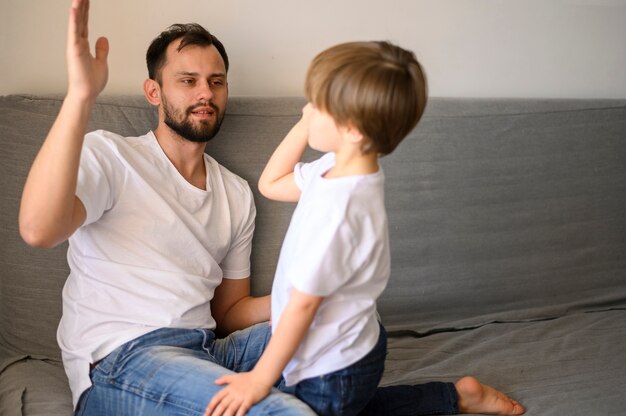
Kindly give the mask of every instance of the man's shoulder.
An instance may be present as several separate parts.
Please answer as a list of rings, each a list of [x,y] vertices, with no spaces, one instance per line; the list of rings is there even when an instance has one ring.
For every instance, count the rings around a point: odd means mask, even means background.
[[[114,141],[123,140],[124,136],[121,135],[114,132],[102,129],[97,129],[99,130],[95,130],[88,132],[85,136],[86,138],[93,139],[109,140]]]
[[[150,132],[140,136],[124,136],[114,132],[102,129],[89,132],[85,135],[85,146],[97,146],[112,147],[116,148],[122,146],[134,146],[141,143],[145,143],[146,141],[152,133]]]

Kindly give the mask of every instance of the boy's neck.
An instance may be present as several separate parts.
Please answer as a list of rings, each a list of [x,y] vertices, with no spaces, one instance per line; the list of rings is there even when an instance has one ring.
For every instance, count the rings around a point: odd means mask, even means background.
[[[351,152],[336,152],[336,165],[323,175],[326,179],[357,175],[365,175],[374,173],[379,170],[378,155],[376,152],[372,152],[364,154],[359,150]]]

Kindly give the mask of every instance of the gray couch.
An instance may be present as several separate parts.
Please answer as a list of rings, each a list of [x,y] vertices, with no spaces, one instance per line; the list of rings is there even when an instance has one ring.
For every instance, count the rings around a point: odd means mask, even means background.
[[[392,242],[392,279],[378,306],[383,320],[391,335],[384,384],[453,380],[469,373],[515,397],[527,407],[527,415],[625,415],[626,386],[626,100],[433,99],[419,127],[383,163],[387,176],[387,201]],[[71,415],[70,395],[54,333],[61,313],[61,290],[68,272],[64,245],[48,251],[30,248],[19,238],[17,216],[22,186],[31,163],[62,102],[57,96],[0,96],[1,181],[0,274],[0,415]],[[297,98],[232,97],[221,133],[206,149],[211,155],[248,180],[256,194],[256,178],[273,149],[298,117],[304,100]],[[281,242],[293,206],[266,201],[257,194],[258,219],[253,252],[253,289],[256,294],[268,293]],[[154,127],[157,117],[141,96],[100,98],[89,128],[102,128],[128,135],[139,135]]]

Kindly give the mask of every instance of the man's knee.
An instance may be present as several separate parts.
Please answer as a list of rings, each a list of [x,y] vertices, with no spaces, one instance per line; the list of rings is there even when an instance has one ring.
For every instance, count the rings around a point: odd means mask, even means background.
[[[316,415],[305,403],[298,399],[293,395],[281,392],[277,389],[273,389],[271,394],[258,404],[252,407],[248,413],[249,416],[261,415],[292,416],[298,415],[309,416],[307,415],[314,416]]]

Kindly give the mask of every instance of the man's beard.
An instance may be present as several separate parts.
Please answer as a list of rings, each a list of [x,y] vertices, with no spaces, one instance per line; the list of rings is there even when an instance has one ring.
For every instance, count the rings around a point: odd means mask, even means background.
[[[197,104],[186,109],[183,115],[178,109],[171,108],[166,98],[162,95],[162,100],[164,115],[164,123],[177,134],[188,141],[200,143],[205,143],[211,140],[219,132],[223,119],[223,115],[217,106],[210,102]],[[215,113],[215,122],[211,124],[210,120],[201,121],[196,127],[189,118],[192,111],[198,107],[208,107],[212,108]]]

